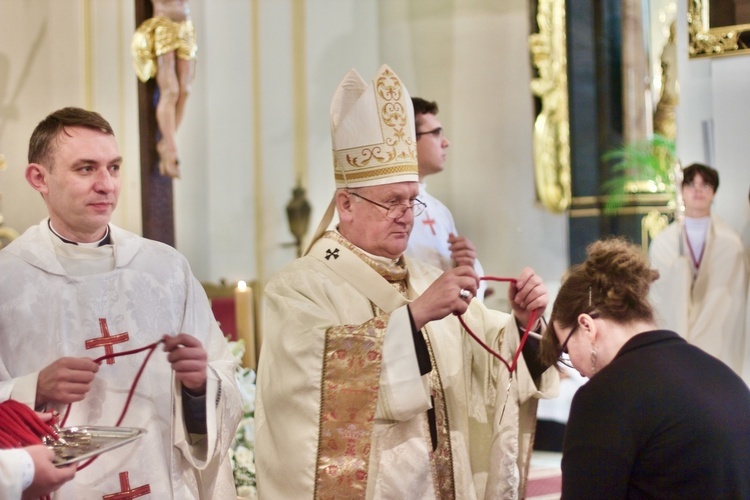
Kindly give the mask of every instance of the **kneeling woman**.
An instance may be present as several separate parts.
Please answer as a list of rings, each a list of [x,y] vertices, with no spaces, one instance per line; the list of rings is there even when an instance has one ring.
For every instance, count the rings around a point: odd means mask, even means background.
[[[574,367],[590,380],[578,390],[573,400],[563,445],[563,499],[628,498],[750,498],[750,389],[727,365],[687,342],[675,332],[657,329],[648,297],[649,285],[658,278],[658,272],[649,268],[645,253],[638,247],[619,238],[591,243],[586,262],[570,269],[557,296],[542,343],[542,357],[549,362],[557,361],[566,352]]]

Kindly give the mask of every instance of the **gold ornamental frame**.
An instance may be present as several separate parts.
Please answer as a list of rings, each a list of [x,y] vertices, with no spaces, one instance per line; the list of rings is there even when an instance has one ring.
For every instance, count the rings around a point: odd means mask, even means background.
[[[726,55],[732,55],[750,52],[750,47],[747,42],[750,38],[750,24],[746,24],[710,27],[709,10],[711,3],[720,0],[689,0],[687,17],[689,37],[689,56],[693,58]]]
[[[533,146],[535,181],[538,199],[545,208],[554,213],[562,213],[569,208],[571,201],[571,173],[570,134],[568,97],[565,0],[538,0],[536,19],[539,31],[529,36],[529,48],[533,65],[539,75],[531,80],[531,92],[541,100],[541,109],[535,120],[533,135]]]

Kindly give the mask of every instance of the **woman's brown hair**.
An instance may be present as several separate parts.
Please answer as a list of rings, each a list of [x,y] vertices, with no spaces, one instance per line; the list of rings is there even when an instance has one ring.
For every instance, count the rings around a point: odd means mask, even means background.
[[[560,356],[560,344],[554,329],[555,322],[563,329],[571,328],[577,323],[579,314],[596,312],[601,317],[625,324],[635,321],[653,321],[653,308],[649,301],[648,294],[651,283],[659,277],[658,271],[650,268],[646,254],[640,247],[620,237],[613,237],[595,242],[586,247],[588,258],[584,263],[572,266],[567,273],[555,300],[547,330],[542,337],[540,356],[545,364],[554,364]]]

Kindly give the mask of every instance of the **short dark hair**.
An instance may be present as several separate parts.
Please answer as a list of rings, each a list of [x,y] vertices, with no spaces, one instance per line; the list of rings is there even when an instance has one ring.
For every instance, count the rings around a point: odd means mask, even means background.
[[[699,163],[694,163],[683,169],[683,174],[682,187],[692,182],[696,174],[700,175],[704,182],[713,186],[714,194],[717,190],[719,185],[719,175],[717,170],[709,166]]]
[[[431,114],[436,115],[439,111],[437,103],[434,101],[428,101],[419,97],[412,97],[412,102],[414,110],[415,115],[422,114]]]
[[[96,130],[114,136],[113,130],[110,124],[98,113],[75,107],[65,107],[50,114],[35,127],[29,142],[28,159],[29,163],[37,163],[44,164],[48,169],[52,168],[52,155],[54,143],[67,127],[82,127]]]

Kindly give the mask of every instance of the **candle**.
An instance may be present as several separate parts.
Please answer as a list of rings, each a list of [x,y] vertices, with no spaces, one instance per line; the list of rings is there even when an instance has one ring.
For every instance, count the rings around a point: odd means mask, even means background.
[[[245,352],[243,358],[243,363],[245,367],[255,369],[255,358],[254,310],[253,293],[251,288],[247,285],[245,281],[239,281],[234,291],[237,338],[244,340],[245,346]]]

